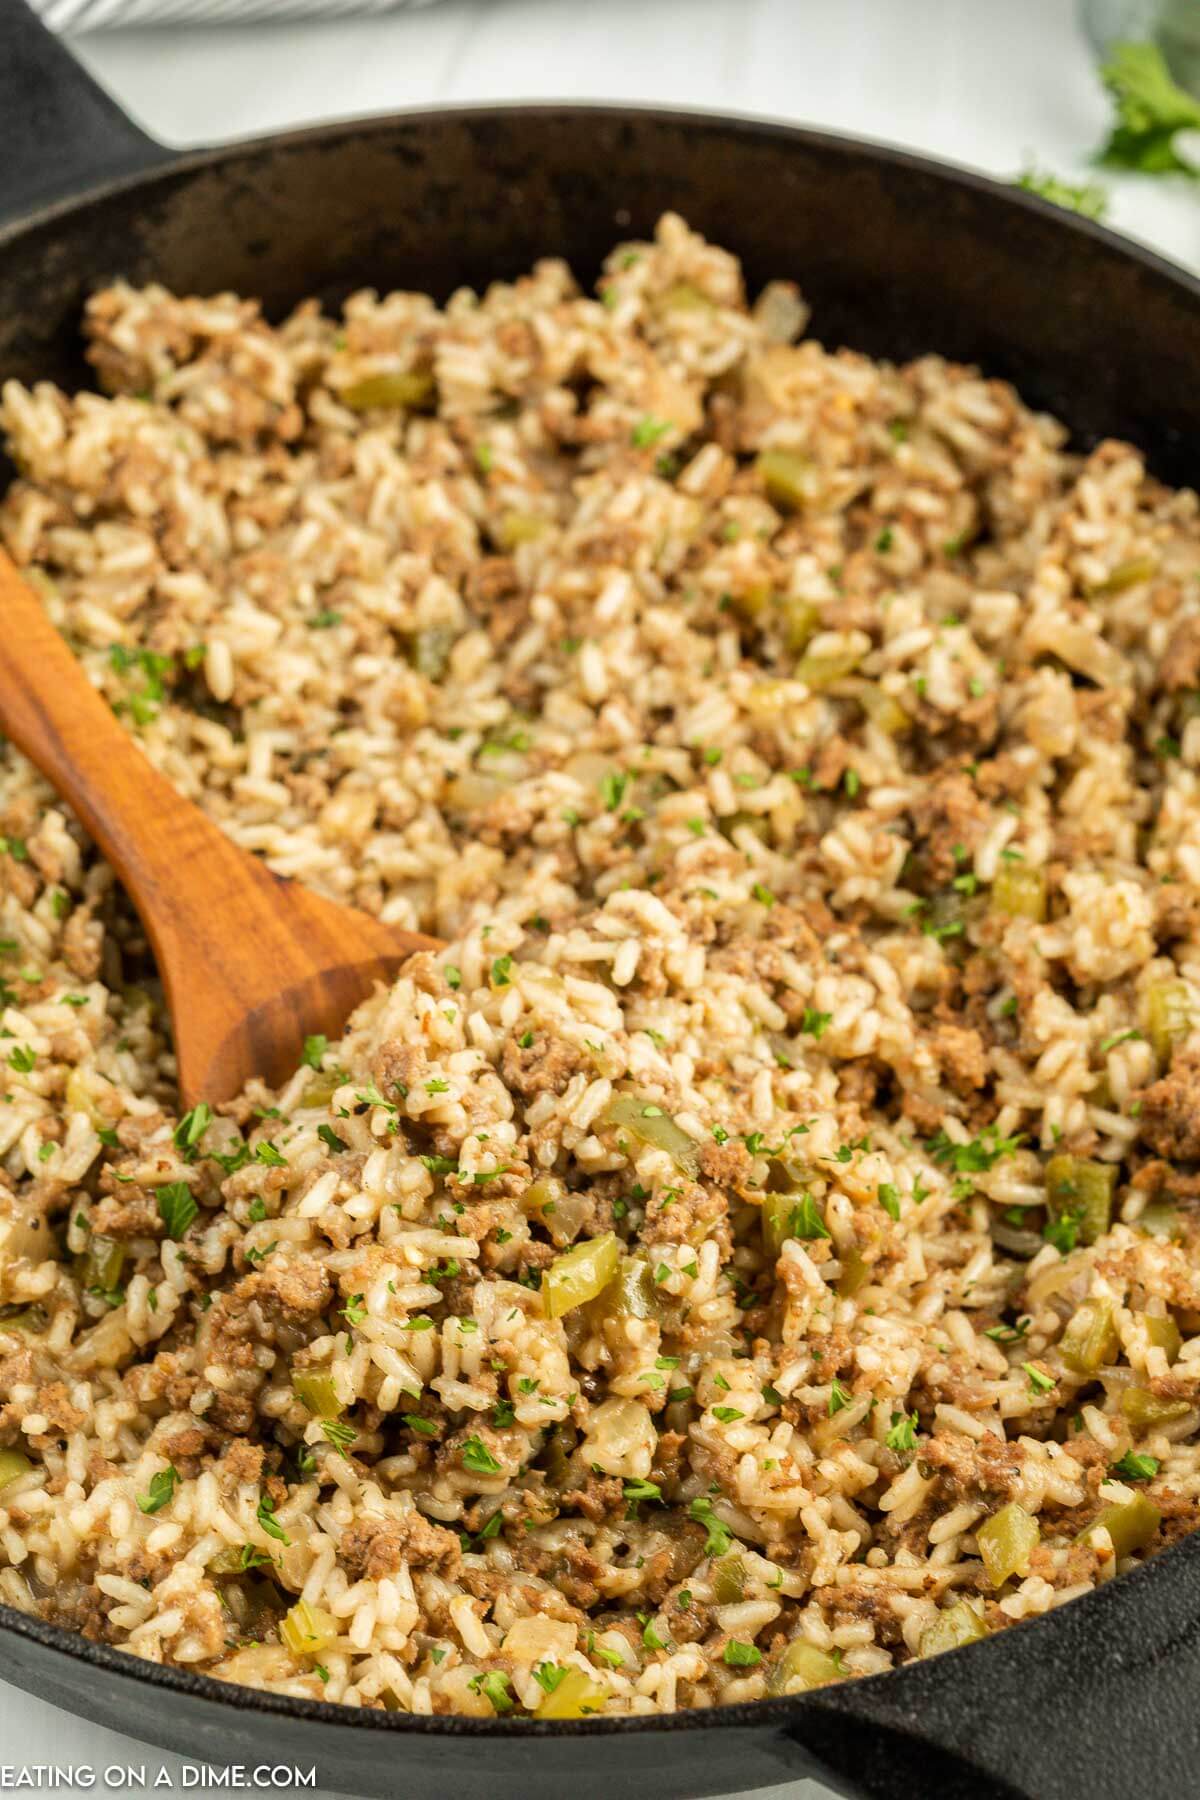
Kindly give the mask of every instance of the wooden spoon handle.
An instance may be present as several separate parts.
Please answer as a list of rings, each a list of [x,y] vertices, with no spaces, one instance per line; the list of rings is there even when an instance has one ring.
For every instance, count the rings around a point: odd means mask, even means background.
[[[82,668],[9,558],[0,550],[0,729],[62,795],[144,911],[151,899],[147,885],[176,894],[183,886],[182,869],[204,840],[204,847],[222,852],[229,841],[152,766]]]

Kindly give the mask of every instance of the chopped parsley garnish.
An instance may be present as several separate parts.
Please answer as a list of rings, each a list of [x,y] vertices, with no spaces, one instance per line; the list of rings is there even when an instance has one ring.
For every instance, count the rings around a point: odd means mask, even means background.
[[[898,1190],[892,1183],[880,1183],[877,1193],[877,1197],[881,1206],[893,1221],[898,1222],[900,1217],[900,1195]]]
[[[553,1694],[568,1674],[568,1669],[552,1662],[542,1662],[533,1668],[532,1673],[536,1683],[548,1694]]]
[[[625,792],[631,778],[629,774],[610,771],[604,775],[600,783],[601,795],[607,811],[618,811]]]
[[[199,1212],[197,1204],[185,1182],[174,1182],[156,1188],[155,1192],[157,1208],[168,1236],[176,1240],[181,1239]]]
[[[345,1306],[341,1309],[341,1314],[352,1328],[358,1326],[367,1318],[367,1310],[363,1302],[365,1296],[361,1293],[351,1295]]]
[[[1003,1157],[1013,1154],[1023,1141],[1023,1134],[1005,1138],[999,1136],[994,1126],[988,1126],[975,1138],[963,1143],[958,1143],[951,1139],[944,1130],[939,1130],[927,1143],[927,1147],[934,1160],[944,1167],[951,1167],[960,1174],[989,1171]]]
[[[631,444],[636,448],[645,448],[653,446],[672,429],[672,421],[661,421],[647,414],[635,424],[630,435]]]
[[[831,1418],[850,1405],[853,1397],[851,1391],[839,1380],[835,1378],[832,1383],[827,1408],[827,1414]]]
[[[1037,1396],[1051,1391],[1056,1386],[1056,1378],[1046,1373],[1031,1362],[1026,1362],[1021,1365],[1029,1380],[1031,1392]]]
[[[727,1406],[721,1406],[712,1408],[713,1416],[722,1423],[731,1423],[746,1417],[741,1410]]]
[[[705,1547],[705,1555],[711,1558],[718,1558],[727,1554],[733,1534],[726,1525],[714,1515],[711,1499],[701,1496],[690,1502],[689,1516],[706,1527],[708,1535]]]
[[[505,955],[493,960],[491,975],[493,986],[499,988],[511,984],[512,955]]]
[[[800,1027],[801,1033],[811,1035],[819,1041],[832,1020],[832,1013],[820,1011],[810,1007],[806,1007],[803,1012]]]
[[[256,1515],[261,1528],[271,1537],[289,1546],[291,1541],[282,1527],[275,1519],[276,1503],[269,1495],[265,1494],[260,1497]]]
[[[1076,1247],[1085,1214],[1083,1208],[1067,1208],[1046,1223],[1042,1233],[1044,1240],[1053,1245],[1064,1258]]]
[[[723,1659],[728,1667],[747,1668],[757,1666],[762,1660],[762,1653],[755,1645],[737,1640],[731,1640],[725,1645]]]
[[[999,1325],[985,1330],[984,1335],[998,1344],[1009,1344],[1021,1341],[1027,1336],[1032,1320],[1030,1316],[1026,1315],[1019,1319],[1012,1325]]]
[[[461,1457],[462,1466],[471,1472],[486,1475],[492,1475],[500,1472],[501,1466],[478,1436],[470,1436],[463,1443]]]
[[[27,1074],[33,1071],[37,1062],[37,1056],[30,1046],[19,1045],[10,1052],[7,1060],[10,1067],[16,1072]]]
[[[1152,1456],[1144,1453],[1136,1453],[1131,1450],[1125,1453],[1111,1468],[1110,1473],[1131,1480],[1150,1480],[1157,1474],[1160,1466],[1159,1460]]]
[[[333,1154],[343,1152],[348,1148],[347,1143],[328,1123],[322,1123],[317,1128],[317,1135],[326,1145]]]
[[[181,1478],[172,1464],[165,1469],[158,1472],[151,1478],[147,1495],[136,1495],[137,1507],[144,1514],[155,1514],[164,1508],[171,1500]]]
[[[885,1435],[885,1445],[897,1455],[909,1455],[916,1449],[916,1429],[918,1422],[918,1414],[915,1410],[911,1413],[892,1412],[890,1427]]]
[[[787,1235],[794,1238],[810,1240],[830,1237],[830,1233],[812,1195],[805,1191],[790,1212],[787,1223]]]
[[[354,1439],[357,1434],[357,1427],[351,1423],[339,1420],[321,1420],[321,1429],[328,1442],[343,1458],[348,1458],[348,1446]]]
[[[287,1160],[274,1144],[269,1139],[257,1144],[253,1153],[253,1160],[263,1165],[271,1167],[287,1167]]]
[[[328,1040],[326,1036],[321,1034],[313,1034],[305,1038],[301,1060],[303,1064],[319,1072],[325,1054],[328,1048]]]
[[[436,1421],[421,1415],[411,1414],[403,1414],[403,1421],[408,1427],[419,1435],[431,1437],[437,1435],[438,1426]]]
[[[173,1134],[174,1144],[189,1161],[213,1120],[212,1110],[206,1102],[201,1102],[180,1118]]]

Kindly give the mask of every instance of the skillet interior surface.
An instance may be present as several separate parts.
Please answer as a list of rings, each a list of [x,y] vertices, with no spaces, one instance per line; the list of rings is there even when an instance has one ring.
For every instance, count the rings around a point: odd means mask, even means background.
[[[898,359],[929,349],[983,365],[1068,421],[1083,443],[1114,433],[1139,442],[1164,480],[1189,482],[1200,415],[1200,287],[1153,257],[1024,196],[895,152],[770,125],[618,109],[523,108],[417,115],[302,133],[177,161],[138,179],[128,169],[167,158],[131,128],[119,129],[89,172],[127,171],[97,197],[51,207],[0,232],[0,376],[83,383],[77,322],[87,291],[114,273],[200,293],[230,288],[261,296],[275,316],[308,292],[334,303],[358,285],[448,291],[518,274],[542,254],[563,254],[586,282],[619,236],[646,234],[667,207],[742,257],[751,289],[773,275],[797,277],[813,305],[818,337]],[[326,1786],[364,1794],[611,1794],[704,1795],[821,1774],[845,1793],[980,1800],[1122,1800],[1135,1789],[1169,1796],[1195,1792],[1200,1740],[1194,1697],[1200,1672],[1200,1537],[1036,1625],[934,1661],[804,1698],[660,1719],[549,1726],[368,1714],[250,1692],[149,1665],[0,1608],[4,1676],[71,1710],[209,1761],[315,1763]]]

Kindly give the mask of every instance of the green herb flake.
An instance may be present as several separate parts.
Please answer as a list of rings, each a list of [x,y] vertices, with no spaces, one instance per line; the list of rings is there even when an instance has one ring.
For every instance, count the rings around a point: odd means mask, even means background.
[[[658,420],[647,414],[635,424],[630,435],[630,441],[634,448],[650,448],[672,430],[672,422]]]
[[[885,1435],[885,1445],[897,1455],[909,1455],[916,1449],[916,1429],[918,1422],[918,1415],[915,1411],[911,1413],[892,1412],[890,1426]]]
[[[181,1479],[173,1464],[156,1473],[150,1480],[148,1494],[136,1496],[137,1505],[142,1514],[152,1515],[157,1513],[169,1504]]]
[[[501,1472],[501,1465],[478,1436],[469,1436],[463,1443],[461,1453],[461,1462],[463,1467],[474,1474],[493,1475]]]
[[[853,1397],[851,1391],[839,1380],[835,1378],[832,1383],[827,1408],[827,1415],[831,1418],[850,1405]]]
[[[175,1240],[181,1239],[198,1214],[197,1204],[186,1182],[179,1181],[157,1187],[155,1193],[158,1212],[168,1236]]]
[[[267,1535],[289,1546],[291,1541],[282,1527],[275,1519],[276,1503],[269,1495],[263,1494],[260,1499],[256,1514],[259,1524]]]
[[[1159,1460],[1148,1454],[1134,1452],[1130,1449],[1111,1468],[1110,1473],[1128,1480],[1150,1480],[1157,1474],[1160,1466]]]

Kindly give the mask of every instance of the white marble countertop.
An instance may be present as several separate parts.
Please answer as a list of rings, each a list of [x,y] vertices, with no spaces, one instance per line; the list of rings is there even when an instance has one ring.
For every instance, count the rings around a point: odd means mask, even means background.
[[[320,119],[468,100],[596,99],[661,103],[772,116],[897,143],[1005,177],[1033,163],[1064,178],[1087,179],[1089,153],[1103,135],[1109,111],[1070,0],[768,0],[445,0],[432,8],[361,19],[95,34],[75,39],[74,51],[148,130],[171,145],[198,145]],[[79,1721],[0,1682],[0,1769],[51,1763],[146,1767],[146,1781],[124,1780],[106,1790],[132,1797],[183,1791],[181,1762]],[[1110,222],[1193,267],[1200,265],[1200,194],[1193,185],[1104,178],[1112,196]],[[816,1800],[825,1791],[807,1782],[782,1791],[792,1800]],[[171,1786],[151,1786],[160,1767],[168,1770]]]

